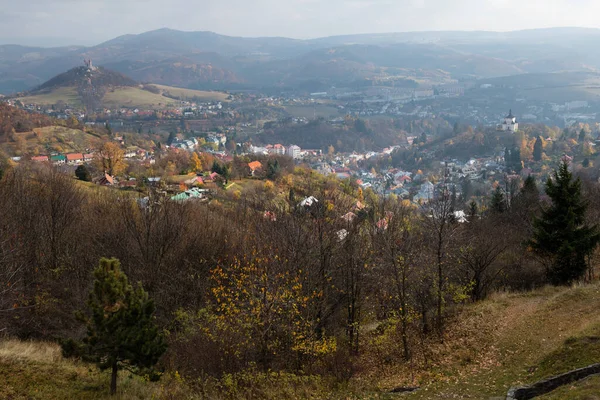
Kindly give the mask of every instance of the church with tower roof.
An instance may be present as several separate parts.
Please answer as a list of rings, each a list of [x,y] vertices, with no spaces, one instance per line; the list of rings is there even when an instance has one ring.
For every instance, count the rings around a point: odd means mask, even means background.
[[[498,125],[498,130],[504,131],[517,132],[518,130],[518,123],[516,118],[513,114],[511,108],[508,115],[504,118],[504,122],[502,124]]]

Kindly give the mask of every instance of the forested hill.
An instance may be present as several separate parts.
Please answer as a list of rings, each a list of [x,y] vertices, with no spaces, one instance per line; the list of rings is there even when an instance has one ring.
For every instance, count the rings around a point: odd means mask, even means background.
[[[399,126],[395,126],[393,121],[375,120],[368,121],[360,119],[347,117],[344,121],[336,124],[329,123],[323,119],[318,119],[305,124],[293,124],[286,120],[267,123],[263,132],[254,140],[263,144],[274,143],[294,143],[303,148],[327,150],[329,146],[333,146],[336,151],[345,152],[363,151],[379,149],[395,145],[407,144],[406,132]]]
[[[11,140],[10,135],[16,132],[27,132],[35,128],[50,126],[55,124],[55,120],[45,115],[37,113],[30,113],[21,109],[0,102],[0,143]]]
[[[101,293],[117,286],[95,284],[102,275],[94,272],[103,256],[120,259],[119,277],[140,283],[147,292],[134,291],[148,306],[153,321],[169,345],[158,362],[164,381],[156,384],[122,371],[118,393],[126,396],[188,399],[194,396],[222,399],[389,398],[391,391],[420,386],[408,399],[488,398],[504,395],[510,386],[530,382],[596,362],[600,354],[599,288],[597,281],[600,183],[596,180],[577,180],[563,162],[544,192],[531,177],[506,200],[499,187],[486,203],[470,201],[468,213],[456,216],[454,210],[467,200],[443,190],[430,203],[417,206],[393,196],[382,198],[354,183],[318,174],[301,166],[285,168],[273,159],[263,159],[268,177],[232,180],[209,201],[178,201],[159,188],[148,188],[143,199],[123,191],[97,191],[44,163],[24,163],[7,169],[0,183],[0,282],[4,282],[0,305],[0,329],[13,337],[67,342],[89,338],[78,316],[92,303],[90,294],[113,301],[94,315],[99,319],[122,315],[123,303]],[[95,374],[91,364],[71,364],[57,357],[37,364],[17,342],[0,343],[0,371],[7,376],[10,387],[0,386],[0,397],[71,398],[102,398],[108,390],[108,373]],[[139,320],[132,317],[113,326],[130,330]],[[137,340],[138,336],[122,334],[116,340]],[[58,355],[57,346],[47,346],[49,354]],[[59,386],[51,376],[55,364]],[[94,360],[102,367],[102,358],[84,358]],[[39,396],[30,393],[43,387]]]
[[[44,83],[29,93],[34,94],[41,91],[44,91],[60,87],[77,87],[89,83],[96,87],[103,87],[107,88],[114,87],[119,87],[136,86],[137,84],[134,80],[120,73],[101,67],[94,67],[91,69],[85,66],[82,66],[73,68],[68,71],[58,75]]]

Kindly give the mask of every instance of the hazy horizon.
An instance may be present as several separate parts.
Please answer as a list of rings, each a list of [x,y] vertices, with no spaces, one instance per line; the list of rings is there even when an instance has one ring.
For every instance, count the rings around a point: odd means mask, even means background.
[[[595,16],[600,9],[600,4],[589,0],[557,0],[520,2],[515,0],[457,0],[450,2],[442,0],[331,0],[326,2],[317,0],[291,0],[284,2],[274,0],[234,1],[219,3],[206,1],[174,0],[167,6],[157,0],[52,0],[32,0],[26,3],[14,4],[8,0],[0,0],[0,4],[5,3],[4,12],[0,19],[0,44],[17,44],[35,46],[94,45],[124,34],[137,34],[166,27],[186,31],[210,31],[229,36],[258,37],[272,36],[304,39],[343,35],[374,33],[441,31],[496,31],[501,32],[531,29],[565,27],[600,28],[600,23]]]

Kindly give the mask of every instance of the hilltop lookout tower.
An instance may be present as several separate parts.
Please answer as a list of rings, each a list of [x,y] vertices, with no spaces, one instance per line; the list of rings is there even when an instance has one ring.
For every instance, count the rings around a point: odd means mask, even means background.
[[[518,123],[516,118],[512,113],[512,108],[504,119],[504,122],[500,125],[498,125],[498,130],[504,131],[517,132],[518,130]]]
[[[85,68],[86,66],[90,72],[91,71],[95,70],[95,67],[94,67],[91,59],[84,59]]]

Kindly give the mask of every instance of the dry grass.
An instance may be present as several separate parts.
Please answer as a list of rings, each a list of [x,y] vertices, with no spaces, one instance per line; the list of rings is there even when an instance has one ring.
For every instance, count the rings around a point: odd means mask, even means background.
[[[103,99],[103,105],[107,107],[149,108],[154,109],[164,108],[170,106],[175,105],[177,101],[166,97],[159,94],[155,94],[137,87],[121,87],[107,93],[106,94]]]
[[[54,105],[61,101],[69,105],[78,107],[82,106],[81,100],[77,92],[77,87],[61,87],[54,89],[48,93],[39,94],[30,96],[22,97],[18,99],[25,104]]]
[[[567,288],[546,287],[529,293],[516,294],[506,293],[495,294],[487,301],[467,306],[448,322],[447,333],[443,344],[434,341],[425,343],[425,349],[415,348],[415,359],[411,365],[397,361],[385,364],[382,357],[364,359],[364,370],[371,372],[362,374],[357,379],[365,386],[371,384],[385,390],[400,386],[420,385],[422,389],[404,397],[408,399],[443,399],[460,398],[483,399],[505,396],[509,387],[533,382],[545,377],[597,362],[596,356],[600,357],[600,343],[590,339],[600,332],[600,285],[594,284]],[[398,347],[398,343],[389,342],[383,344],[384,354],[388,354]],[[423,359],[423,354],[427,355],[427,363]]]
[[[109,373],[99,371],[91,364],[63,359],[58,345],[53,343],[39,342],[26,342],[8,339],[0,339],[0,374],[3,378],[0,388],[0,399],[23,400],[36,399],[40,400],[73,399],[91,400],[104,399],[128,400],[133,399],[170,399],[175,400],[197,398],[175,376],[167,375],[158,383],[148,382],[141,378],[122,371],[119,375],[118,394],[114,397],[109,395]]]
[[[214,101],[229,102],[227,93],[212,91],[205,91],[182,88],[175,87],[155,84],[154,86],[161,90],[162,94],[166,96],[173,96],[183,100],[190,99],[197,99],[205,101]]]
[[[301,117],[311,119],[315,117],[323,117],[325,118],[338,117],[342,115],[336,107],[328,105],[316,103],[315,105],[299,105],[285,106],[284,108],[291,116],[300,118]]]
[[[31,132],[16,133],[16,142],[1,143],[0,148],[9,154],[24,155],[22,154],[37,155],[45,155],[52,151],[61,153],[80,152],[86,152],[86,149],[98,148],[108,137],[100,137],[96,134],[91,134],[85,131],[59,126],[48,126],[50,127],[36,128]]]
[[[55,364],[63,362],[60,348],[57,344],[44,342],[23,341],[7,339],[0,341],[0,358],[3,362],[10,361],[12,362],[19,361],[42,362]]]

